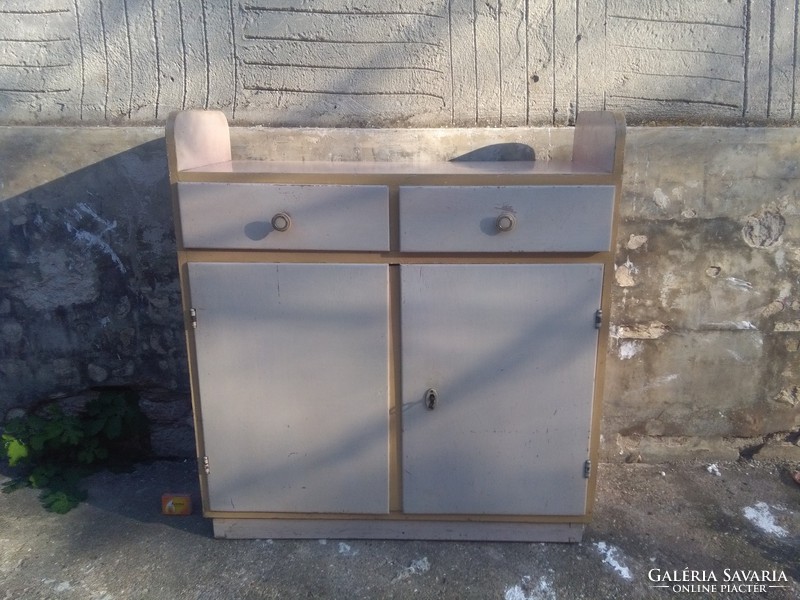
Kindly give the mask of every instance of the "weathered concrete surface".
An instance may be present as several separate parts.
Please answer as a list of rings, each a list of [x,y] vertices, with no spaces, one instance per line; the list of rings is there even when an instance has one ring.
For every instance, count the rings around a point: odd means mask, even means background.
[[[200,518],[198,507],[191,517],[167,517],[159,514],[161,494],[166,491],[192,492],[197,501],[196,475],[191,464],[161,462],[139,467],[133,474],[97,474],[90,481],[88,502],[63,516],[43,512],[32,489],[0,495],[0,579],[5,598],[84,600],[163,600],[361,598],[514,600],[649,599],[704,597],[791,600],[800,596],[800,489],[780,466],[734,463],[651,465],[601,465],[595,516],[581,544],[476,543],[334,540],[212,540],[210,523]],[[717,585],[716,593],[683,593],[657,587],[659,577],[686,569],[705,574],[705,585]],[[721,591],[727,579],[767,570],[774,581],[764,583],[764,591]]]
[[[762,129],[635,129],[628,138],[618,248],[612,339],[608,368],[607,405],[604,429],[612,448],[614,435],[635,436],[746,438],[799,428],[800,339],[800,217],[797,134],[792,130]],[[618,451],[624,455],[628,441],[623,441]]]
[[[789,435],[800,428],[800,176],[800,138],[797,129],[631,128],[628,133],[608,354],[603,429],[604,460],[654,460],[661,456],[697,455],[730,459],[757,446],[771,433]],[[162,130],[151,128],[54,128],[0,127],[0,300],[0,415],[53,398],[81,395],[94,386],[129,385],[142,390],[142,405],[156,427],[153,443],[162,455],[194,454],[188,421],[188,385]],[[348,160],[445,160],[483,148],[488,157],[536,155],[539,159],[570,156],[571,128],[521,128],[493,129],[292,129],[246,128],[233,130],[234,154],[240,158]]]
[[[174,109],[221,108],[237,123],[308,126],[443,126],[567,124],[582,110],[605,108],[626,111],[630,122],[795,122],[798,104],[796,91],[798,7],[792,0],[621,0],[558,2],[547,0],[402,0],[250,0],[164,0],[113,2],[86,0],[5,0],[0,7],[0,122],[7,124],[58,123],[159,123]]]

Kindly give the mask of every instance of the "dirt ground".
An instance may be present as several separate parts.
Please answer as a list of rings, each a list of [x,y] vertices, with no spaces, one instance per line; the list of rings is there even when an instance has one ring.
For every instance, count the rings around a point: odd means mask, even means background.
[[[781,465],[752,462],[654,465],[635,464],[601,465],[596,512],[582,543],[568,544],[329,540],[213,540],[210,522],[200,516],[195,467],[191,462],[153,462],[126,474],[99,473],[89,480],[89,500],[63,517],[43,511],[34,491],[27,489],[0,495],[0,600],[73,599],[107,600],[140,599],[199,600],[332,598],[337,599],[472,599],[531,600],[649,598],[800,598],[800,488]],[[194,493],[195,513],[187,517],[167,517],[160,514],[161,493],[187,491]]]

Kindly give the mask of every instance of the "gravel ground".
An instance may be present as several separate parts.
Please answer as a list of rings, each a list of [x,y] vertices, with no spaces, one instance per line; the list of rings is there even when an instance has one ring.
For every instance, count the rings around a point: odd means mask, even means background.
[[[126,474],[99,473],[89,480],[89,500],[66,515],[54,515],[41,509],[36,492],[28,489],[0,495],[0,600],[75,599],[111,600],[136,599],[202,600],[331,598],[336,599],[412,598],[533,600],[635,598],[800,598],[800,488],[780,465],[757,463],[601,465],[596,514],[581,544],[568,544],[329,540],[214,540],[209,522],[199,515],[195,467],[189,462],[153,462]],[[196,506],[192,517],[168,517],[160,515],[160,496],[164,492],[192,491]],[[706,578],[705,582],[652,581],[665,573],[670,577]],[[760,581],[745,581],[756,571]],[[762,571],[767,571],[773,581],[764,581]]]

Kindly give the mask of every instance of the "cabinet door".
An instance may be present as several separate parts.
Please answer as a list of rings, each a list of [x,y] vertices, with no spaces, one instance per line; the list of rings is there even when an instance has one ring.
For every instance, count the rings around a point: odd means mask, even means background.
[[[586,509],[586,484],[583,467],[588,457],[597,345],[595,314],[600,305],[603,266],[599,264],[521,265],[404,265],[401,270],[403,438],[403,507],[407,513],[529,515],[582,515]],[[433,409],[426,407],[426,390],[436,389],[436,402]]]
[[[218,511],[330,512],[381,513],[388,511],[388,278],[386,265],[340,264],[255,264],[189,263],[188,268],[191,302],[198,318],[194,334],[204,452],[208,459],[208,508]]]

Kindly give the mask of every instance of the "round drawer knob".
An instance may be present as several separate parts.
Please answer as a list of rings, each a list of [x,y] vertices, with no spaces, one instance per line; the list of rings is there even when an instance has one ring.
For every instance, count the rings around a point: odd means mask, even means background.
[[[291,218],[287,213],[283,212],[279,212],[272,217],[271,222],[272,227],[277,231],[282,232],[286,231],[290,228],[291,224]]]
[[[516,223],[516,219],[514,215],[509,213],[503,213],[497,217],[496,222],[495,220],[496,227],[499,232],[505,232],[510,231],[515,228]]]

